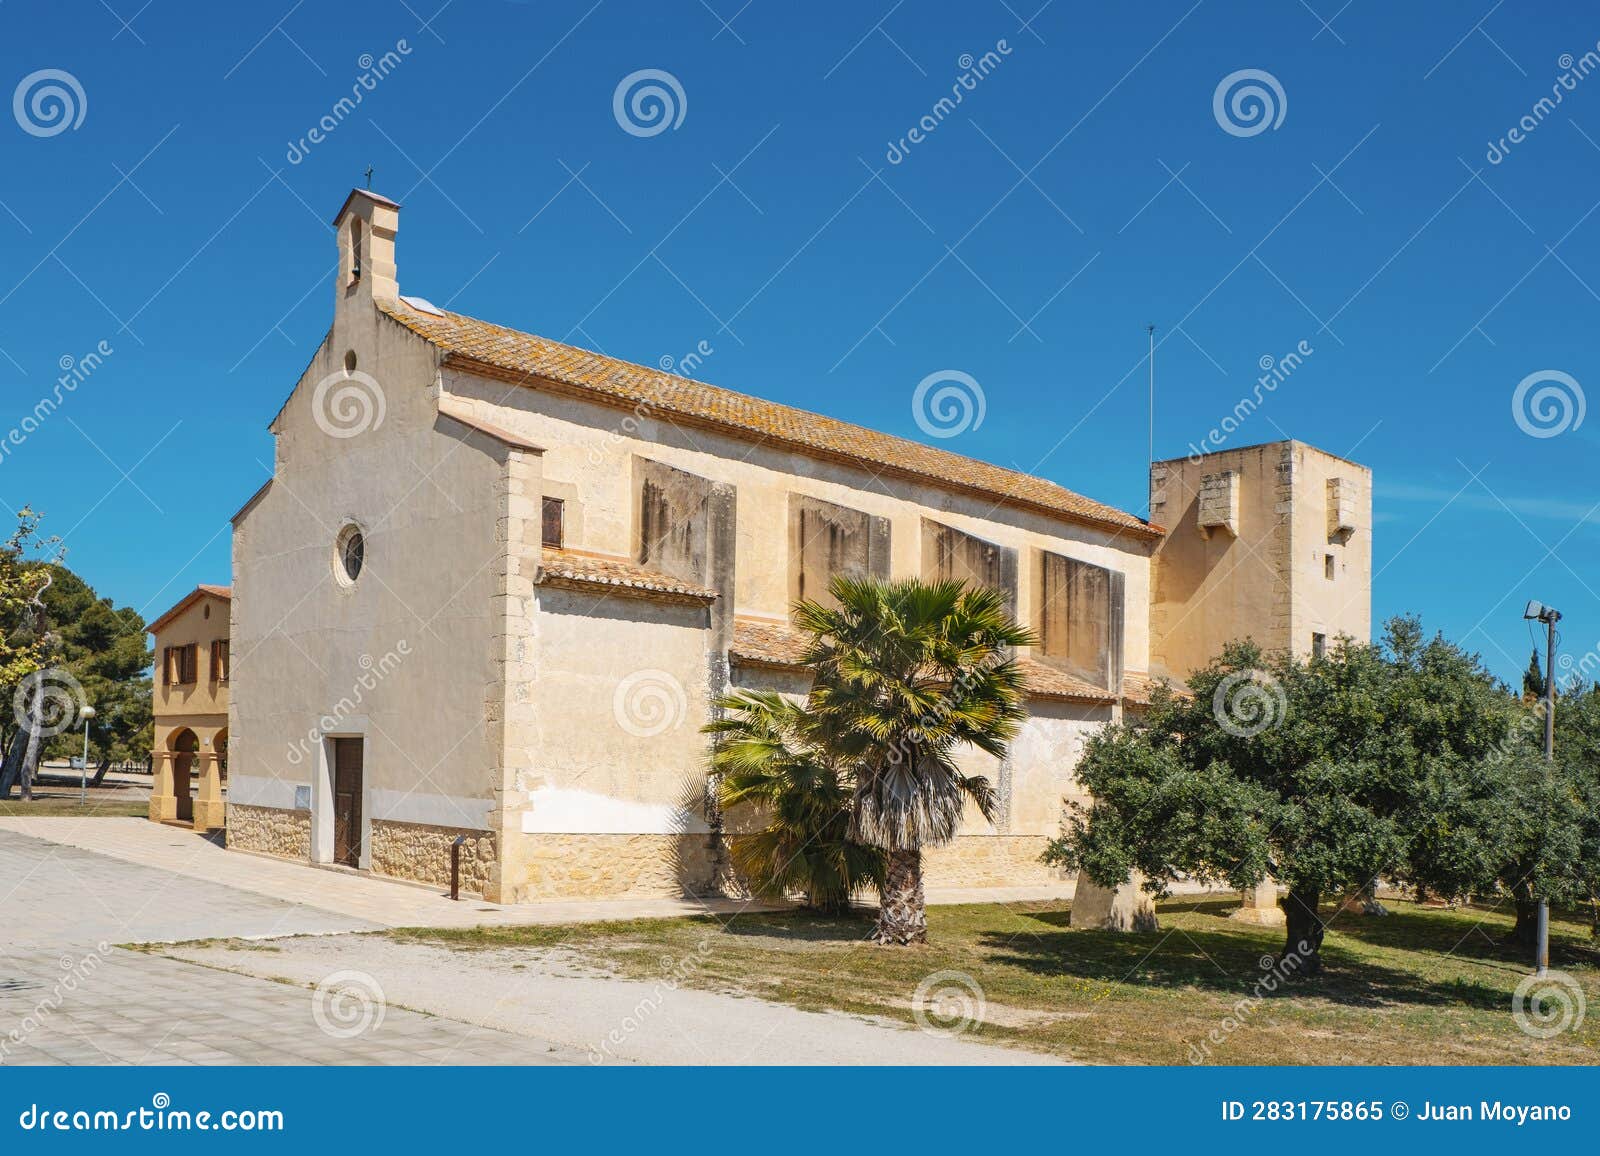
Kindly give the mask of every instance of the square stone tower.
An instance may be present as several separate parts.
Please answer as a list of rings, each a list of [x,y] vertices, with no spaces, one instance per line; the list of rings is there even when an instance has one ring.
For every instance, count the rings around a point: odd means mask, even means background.
[[[1298,655],[1316,654],[1344,633],[1364,642],[1371,636],[1371,470],[1293,439],[1153,463],[1150,474],[1151,520],[1167,530],[1152,561],[1151,670],[1180,680],[1215,656],[1230,639],[1250,637],[1266,649],[1287,649]]]

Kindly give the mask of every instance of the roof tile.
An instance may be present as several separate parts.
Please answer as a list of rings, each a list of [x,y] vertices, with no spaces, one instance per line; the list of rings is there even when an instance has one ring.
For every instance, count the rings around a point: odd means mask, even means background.
[[[1163,532],[1145,520],[1033,476],[827,417],[630,363],[454,313],[428,314],[397,300],[380,300],[377,305],[390,317],[443,350],[463,368],[529,386],[545,381],[629,406],[645,405],[665,416],[710,425],[742,437],[779,442],[796,451],[852,462],[876,473],[894,473],[949,490],[972,493],[1153,541]]]

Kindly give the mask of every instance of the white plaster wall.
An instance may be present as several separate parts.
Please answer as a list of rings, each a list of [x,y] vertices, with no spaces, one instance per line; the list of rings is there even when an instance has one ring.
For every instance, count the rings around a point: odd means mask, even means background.
[[[494,675],[491,664],[497,479],[504,453],[497,444],[436,418],[437,364],[432,348],[358,298],[340,302],[332,329],[273,425],[277,440],[274,482],[235,524],[231,773],[235,800],[292,806],[294,785],[311,786],[320,757],[313,733],[360,734],[365,738],[366,817],[481,828],[495,781],[495,755],[485,738],[485,697]],[[383,418],[351,437],[334,437],[316,420],[315,387],[329,375],[341,373],[349,349],[381,390]],[[354,521],[366,538],[366,567],[352,586],[335,578],[334,539],[343,525]]]
[[[699,731],[709,712],[707,611],[703,606],[666,604],[649,600],[539,587],[532,624],[537,676],[533,690],[536,715],[532,768],[519,773],[516,789],[530,794],[521,830],[535,832],[662,834],[706,829],[699,817],[705,779],[707,740]]]

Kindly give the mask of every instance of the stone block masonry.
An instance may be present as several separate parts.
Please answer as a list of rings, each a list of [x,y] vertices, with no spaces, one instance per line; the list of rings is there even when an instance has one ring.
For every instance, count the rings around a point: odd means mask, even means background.
[[[461,848],[461,891],[482,896],[489,882],[496,857],[496,842],[493,832],[384,820],[372,820],[370,867],[375,874],[448,888],[450,881],[451,848],[457,836],[465,836],[467,841]]]
[[[227,843],[230,848],[262,852],[286,858],[309,861],[311,844],[311,816],[308,810],[291,810],[230,803],[227,809]]]

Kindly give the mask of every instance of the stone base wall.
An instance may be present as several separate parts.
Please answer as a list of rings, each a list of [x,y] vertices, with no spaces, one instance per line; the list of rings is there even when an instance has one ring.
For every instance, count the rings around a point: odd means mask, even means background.
[[[464,835],[468,838],[461,850],[461,891],[482,895],[488,882],[496,853],[493,832],[384,820],[372,820],[371,825],[370,869],[377,874],[449,888],[451,847],[456,837]]]
[[[708,834],[516,834],[506,852],[504,902],[533,902],[550,899],[600,899],[634,897],[680,897],[712,894],[715,865]]]
[[[1015,887],[1069,883],[1074,878],[1042,863],[1039,858],[1050,840],[1043,836],[976,835],[959,837],[950,845],[925,851],[923,855],[925,887]]]
[[[311,817],[309,811],[271,808],[231,803],[227,807],[227,845],[232,848],[262,852],[309,862],[311,851]]]

